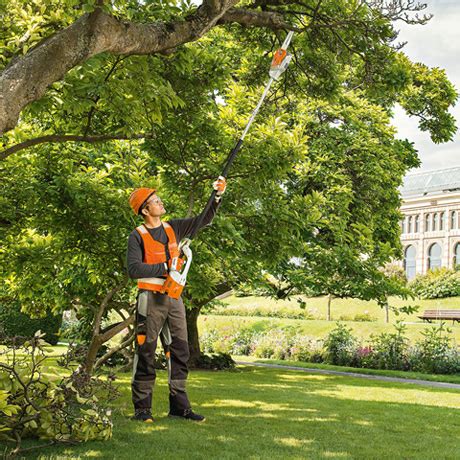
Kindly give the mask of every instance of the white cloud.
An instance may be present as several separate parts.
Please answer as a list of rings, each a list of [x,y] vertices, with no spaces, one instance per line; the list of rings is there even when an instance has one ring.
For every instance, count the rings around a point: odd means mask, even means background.
[[[426,26],[410,26],[403,23],[396,24],[400,30],[399,41],[407,41],[404,51],[413,61],[422,62],[432,67],[439,67],[445,69],[449,78],[459,91],[460,87],[460,0],[427,0],[428,7],[426,11],[435,15]],[[393,122],[397,128],[399,137],[408,139],[413,142],[418,150],[423,166],[417,171],[437,169],[460,165],[460,133],[456,134],[453,141],[446,144],[437,145],[432,142],[428,134],[419,131],[416,118],[409,118],[400,108],[395,111]],[[450,111],[459,122],[460,120],[460,103]]]

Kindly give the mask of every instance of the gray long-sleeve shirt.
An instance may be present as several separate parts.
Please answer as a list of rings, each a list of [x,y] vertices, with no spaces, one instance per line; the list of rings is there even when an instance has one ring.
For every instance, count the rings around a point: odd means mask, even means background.
[[[143,262],[144,258],[144,248],[143,241],[138,231],[136,229],[131,232],[128,240],[127,261],[128,274],[130,278],[136,279],[141,278],[160,277],[167,274],[167,270],[163,263],[157,264],[148,264]],[[177,243],[190,235],[200,216],[195,217],[183,219],[173,219],[168,221],[175,233]],[[162,224],[160,226],[152,229],[146,227],[149,232],[154,239],[166,245],[168,241],[167,235]],[[211,223],[220,205],[221,201],[217,202],[214,201],[211,206],[202,223],[200,229]]]

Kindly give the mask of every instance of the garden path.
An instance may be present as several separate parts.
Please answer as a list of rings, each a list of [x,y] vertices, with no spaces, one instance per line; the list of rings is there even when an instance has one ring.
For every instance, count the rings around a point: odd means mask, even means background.
[[[391,377],[387,376],[364,374],[360,373],[340,371],[320,369],[299,367],[294,366],[265,363],[246,362],[242,361],[236,361],[236,364],[243,365],[263,367],[285,369],[313,373],[335,375],[340,375],[368,379],[385,381],[402,383],[406,383],[429,386],[439,388],[451,388],[460,390],[460,384],[449,383],[406,378]]]

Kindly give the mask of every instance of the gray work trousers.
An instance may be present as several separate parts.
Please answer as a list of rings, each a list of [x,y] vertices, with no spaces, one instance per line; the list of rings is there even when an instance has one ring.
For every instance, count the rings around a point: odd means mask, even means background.
[[[171,368],[169,377],[170,409],[175,411],[189,409],[190,405],[185,387],[188,373],[188,368],[187,364],[189,356],[185,310],[182,298],[174,299],[165,294],[158,293],[151,291],[140,291],[138,298],[135,324],[136,332],[136,346],[133,366],[132,385],[132,399],[135,410],[150,410],[152,406],[152,396],[156,375],[154,364],[155,352],[159,335],[164,323],[168,322],[172,340],[169,346]]]

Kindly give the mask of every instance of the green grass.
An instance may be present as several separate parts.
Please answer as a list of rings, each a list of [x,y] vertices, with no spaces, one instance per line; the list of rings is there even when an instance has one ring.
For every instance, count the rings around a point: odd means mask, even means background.
[[[408,379],[424,380],[438,382],[460,384],[460,375],[428,374],[417,372],[376,369],[359,368],[342,366],[338,366],[320,363],[313,363],[285,360],[267,359],[263,359],[252,356],[245,356],[247,355],[237,356],[233,355],[233,359],[237,361],[248,362],[273,364],[287,366],[292,366],[304,368],[320,369],[338,371],[357,373],[371,375],[376,375],[394,377]]]
[[[456,440],[460,429],[460,391],[439,389],[337,376],[308,374],[304,372],[264,369],[245,366],[234,372],[191,372],[188,389],[196,411],[206,415],[207,420],[201,424],[167,418],[167,389],[165,372],[160,370],[154,398],[154,424],[141,424],[128,420],[131,413],[129,374],[120,374],[118,378],[122,393],[114,409],[114,432],[112,440],[104,442],[90,442],[80,445],[47,448],[40,453],[31,453],[25,458],[58,459],[73,458],[130,459],[134,458],[187,459],[260,459],[264,458],[287,459],[324,458],[357,459],[435,458],[457,459],[460,453]]]
[[[225,315],[242,316],[262,316],[295,318],[299,319],[311,317],[318,320],[327,320],[327,296],[311,298],[300,296],[295,297],[291,300],[276,300],[268,298],[254,296],[246,297],[237,297],[233,295],[223,300],[224,306],[216,308],[213,313]],[[353,320],[355,316],[366,312],[373,319],[378,322],[385,322],[385,313],[375,301],[364,301],[357,299],[345,298],[347,299],[333,299],[331,305],[332,320],[337,320],[341,317],[345,320]],[[391,306],[399,307],[407,305],[420,305],[419,312],[409,315],[396,315],[390,311],[390,322],[400,319],[412,322],[422,322],[417,316],[427,309],[460,309],[460,297],[454,297],[442,299],[414,300],[405,300],[395,297],[390,297],[389,302]],[[306,309],[301,309],[297,301],[298,298],[306,302]]]
[[[336,321],[316,320],[305,320],[281,318],[269,318],[245,316],[200,315],[198,319],[198,323],[200,334],[206,330],[217,329],[224,335],[229,334],[244,327],[250,327],[258,331],[264,331],[276,328],[294,328],[300,333],[316,338],[324,338],[330,331],[336,327]],[[347,326],[351,327],[355,336],[364,339],[369,338],[371,334],[378,334],[382,332],[394,332],[394,324],[390,324],[373,322],[362,322],[346,321]],[[422,338],[421,332],[429,328],[436,326],[436,324],[421,323],[419,324],[407,324],[406,336],[413,342]],[[460,325],[448,326],[452,331],[452,336],[459,345],[460,343]]]

